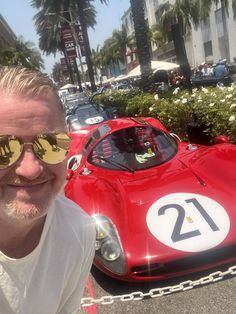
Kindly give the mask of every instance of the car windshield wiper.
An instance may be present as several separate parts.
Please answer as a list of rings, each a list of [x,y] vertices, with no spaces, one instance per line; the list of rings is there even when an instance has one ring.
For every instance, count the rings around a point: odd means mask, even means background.
[[[134,173],[134,170],[122,164],[115,161],[113,161],[107,158],[100,156],[97,157],[97,158],[111,164],[112,165],[116,166],[121,169],[123,170],[124,169],[132,173]]]

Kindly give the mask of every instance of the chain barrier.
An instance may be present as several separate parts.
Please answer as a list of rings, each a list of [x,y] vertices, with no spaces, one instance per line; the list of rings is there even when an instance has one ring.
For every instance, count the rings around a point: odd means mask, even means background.
[[[221,272],[223,271],[217,271],[208,275],[197,280],[189,280],[179,283],[181,284],[159,288],[155,288],[150,290],[146,293],[139,291],[128,294],[112,296],[113,295],[102,296],[101,298],[95,299],[91,297],[82,298],[81,303],[82,307],[86,307],[91,306],[95,304],[100,304],[104,305],[111,304],[116,300],[125,302],[132,301],[137,301],[142,300],[147,297],[154,298],[163,296],[182,291],[186,291],[191,289],[197,286],[211,283],[216,282],[223,279],[225,276],[229,275],[233,276],[236,275],[236,265],[229,267],[227,271]]]

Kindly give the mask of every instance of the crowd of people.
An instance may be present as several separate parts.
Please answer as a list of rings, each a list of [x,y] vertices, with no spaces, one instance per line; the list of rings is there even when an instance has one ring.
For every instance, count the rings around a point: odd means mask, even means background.
[[[232,76],[232,79],[236,74],[236,57],[233,58],[234,62],[230,63],[228,63],[226,59],[219,59],[219,60],[216,64],[204,62],[191,70],[191,78],[196,78],[201,79],[208,78],[219,79]],[[160,78],[157,78],[157,81],[160,81],[165,82],[166,86],[175,88],[178,87],[185,87],[186,85],[186,77],[182,74],[180,70],[173,70],[165,73],[167,73],[168,74],[164,77],[162,74]],[[234,78],[233,81],[235,81]]]
[[[193,74],[195,76],[200,76],[204,77],[209,76],[213,76],[217,78],[220,78],[226,76],[230,74],[230,66],[227,61],[226,59],[221,59],[215,64],[205,62],[201,64],[194,69]]]

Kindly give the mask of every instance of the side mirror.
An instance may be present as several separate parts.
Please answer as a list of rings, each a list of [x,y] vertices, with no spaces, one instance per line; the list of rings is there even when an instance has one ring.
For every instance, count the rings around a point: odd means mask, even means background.
[[[67,162],[67,172],[66,179],[69,180],[71,179],[73,175],[75,170],[80,166],[80,162],[82,158],[82,155],[74,155],[70,157]]]
[[[225,143],[229,143],[229,138],[228,137],[224,135],[219,135],[221,136],[216,136],[214,139],[214,140],[216,144]]]

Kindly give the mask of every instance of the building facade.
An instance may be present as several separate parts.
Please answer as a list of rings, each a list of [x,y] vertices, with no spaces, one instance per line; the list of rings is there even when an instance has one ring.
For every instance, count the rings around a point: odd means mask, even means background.
[[[185,46],[188,59],[191,67],[195,67],[204,62],[215,63],[222,58],[231,63],[236,55],[236,38],[235,34],[236,24],[236,20],[233,16],[232,4],[232,0],[229,0],[229,4],[228,15],[225,10],[221,8],[220,0],[218,5],[212,5],[211,11],[209,17],[205,23],[202,21],[196,30],[193,25],[184,37]],[[176,62],[175,51],[173,41],[170,41],[160,47],[152,45],[152,60],[162,60],[172,62]],[[165,0],[144,0],[145,17],[147,24],[150,28],[155,24],[157,24],[157,12],[160,5],[167,1]],[[124,14],[121,19],[124,26],[125,26],[128,36],[134,32],[134,28],[131,11],[130,7]],[[127,64],[131,63],[136,56],[128,53],[127,60]],[[172,3],[176,0],[170,0]]]
[[[0,13],[0,49],[6,49],[14,46],[17,38],[15,34],[10,27],[6,21]]]

